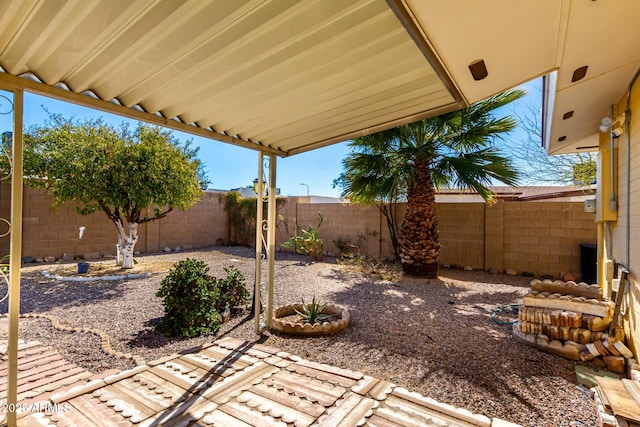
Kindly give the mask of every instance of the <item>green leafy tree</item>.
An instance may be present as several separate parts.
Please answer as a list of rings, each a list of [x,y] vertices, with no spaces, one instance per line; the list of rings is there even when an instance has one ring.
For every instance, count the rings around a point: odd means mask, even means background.
[[[525,93],[520,90],[511,90],[494,96],[464,109],[398,127],[375,134],[357,138],[351,145],[353,151],[343,162],[344,171],[336,183],[343,188],[342,196],[360,203],[388,203],[406,197],[407,205],[405,216],[397,232],[399,258],[405,271],[410,274],[432,278],[437,277],[440,247],[435,206],[435,193],[437,188],[450,188],[471,189],[491,203],[494,194],[489,187],[494,180],[510,185],[516,185],[518,174],[511,162],[493,145],[493,141],[512,130],[517,123],[511,116],[496,117],[495,110],[522,97]]]
[[[175,208],[186,209],[195,204],[201,197],[206,180],[201,163],[197,158],[197,151],[188,144],[183,145],[169,132],[158,127],[140,124],[134,130],[123,124],[119,128],[108,124],[99,119],[76,122],[57,115],[50,115],[48,122],[43,126],[32,127],[25,134],[25,176],[31,186],[45,188],[54,198],[53,209],[67,202],[74,202],[76,211],[83,216],[102,210],[117,228],[122,258],[122,268],[132,268],[134,248],[138,238],[138,225],[163,218]]]

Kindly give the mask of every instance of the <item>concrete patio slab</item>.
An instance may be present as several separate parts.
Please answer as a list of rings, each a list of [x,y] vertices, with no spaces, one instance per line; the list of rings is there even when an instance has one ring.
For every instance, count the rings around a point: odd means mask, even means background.
[[[53,350],[38,343],[23,343],[20,350],[19,426],[284,426],[299,427],[322,426],[492,426],[492,420],[485,416],[438,402],[385,381],[353,371],[309,361],[268,346],[225,337],[209,345],[172,355],[136,368],[106,376],[92,376],[89,372],[65,361]],[[6,387],[6,362],[0,366],[0,387]]]

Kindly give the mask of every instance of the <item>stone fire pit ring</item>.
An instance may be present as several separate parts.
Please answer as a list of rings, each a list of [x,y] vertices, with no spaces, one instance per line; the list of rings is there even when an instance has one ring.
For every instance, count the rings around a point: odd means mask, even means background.
[[[287,319],[287,317],[292,316],[297,314],[295,310],[302,311],[302,304],[298,303],[279,307],[275,311],[275,315],[271,326],[273,331],[286,335],[309,336],[322,336],[331,335],[339,332],[348,327],[350,318],[348,310],[343,306],[332,304],[328,304],[321,313],[332,315],[336,319],[322,323],[309,324]]]

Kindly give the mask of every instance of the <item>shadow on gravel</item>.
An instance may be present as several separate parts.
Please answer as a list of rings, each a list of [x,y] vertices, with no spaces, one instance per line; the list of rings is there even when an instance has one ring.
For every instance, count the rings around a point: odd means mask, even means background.
[[[256,253],[255,249],[253,247],[241,246],[214,246],[216,247],[207,248],[200,250],[194,250],[193,253],[211,251],[213,250],[226,255],[244,259],[244,260],[251,259],[255,259]],[[295,261],[297,265],[305,266],[315,262],[311,258],[276,248],[275,257],[276,261]],[[320,262],[335,263],[335,258],[331,257],[325,257],[325,260]],[[266,253],[263,249],[263,257],[267,256]]]
[[[134,334],[132,339],[127,342],[128,346],[134,349],[143,348],[160,348],[171,342],[187,341],[189,338],[177,337],[166,337],[156,329],[157,325],[161,323],[163,317],[158,317],[149,320],[144,323],[144,329]],[[135,353],[138,350],[134,350]]]
[[[513,340],[510,325],[500,325],[492,319],[493,311],[508,304],[519,303],[528,286],[527,280],[509,279],[510,284],[500,285],[500,275],[478,275],[478,280],[462,283],[464,275],[447,271],[447,276],[437,280],[429,280],[406,277],[395,283],[373,280],[361,280],[344,290],[331,294],[330,299],[349,308],[351,316],[350,328],[330,339],[343,343],[348,347],[366,347],[371,358],[378,358],[380,364],[395,365],[390,359],[399,359],[414,378],[412,386],[418,387],[423,394],[456,405],[462,405],[476,412],[492,412],[489,401],[500,402],[500,412],[521,411],[525,406],[528,412],[544,418],[545,414],[544,400],[555,398],[553,389],[541,389],[542,377],[557,377],[563,385],[575,383],[574,362],[538,351]],[[487,401],[477,402],[476,408],[468,402],[452,402],[447,394],[466,387],[482,389]],[[328,276],[335,280],[345,280],[353,275],[335,268]],[[493,283],[492,290],[482,290],[485,283]]]
[[[159,317],[151,319],[144,323],[145,329],[134,334],[132,339],[127,342],[127,347],[134,349],[147,348],[160,348],[165,346],[169,343],[184,342],[188,342],[192,338],[179,337],[168,337],[157,330],[157,326],[162,322],[163,317]],[[241,315],[242,310],[237,310],[240,312],[233,313],[229,323],[234,325],[226,330],[210,336],[210,341],[215,341],[233,333],[237,329],[244,327],[246,323],[253,320],[253,315],[247,311],[246,316],[240,320],[236,319]]]
[[[126,291],[126,279],[113,281],[72,282],[45,278],[38,272],[22,273],[20,296],[20,313],[46,312],[56,308],[76,306],[106,301],[121,297]],[[8,299],[0,303],[0,313],[6,313],[8,309]]]

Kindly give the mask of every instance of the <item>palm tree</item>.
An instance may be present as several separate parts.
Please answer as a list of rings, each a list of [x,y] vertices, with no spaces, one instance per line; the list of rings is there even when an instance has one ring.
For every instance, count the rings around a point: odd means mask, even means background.
[[[353,151],[343,162],[344,171],[335,183],[343,188],[342,195],[357,203],[390,202],[406,197],[407,205],[405,216],[398,232],[397,253],[405,271],[410,274],[430,278],[437,277],[440,245],[438,235],[435,201],[436,188],[456,187],[462,189],[471,189],[488,201],[492,201],[494,194],[489,188],[494,179],[511,186],[516,184],[518,175],[511,162],[493,145],[493,141],[513,129],[517,123],[511,116],[497,118],[493,111],[520,98],[526,93],[521,90],[510,90],[487,99],[464,109],[405,125],[375,134],[358,138],[351,143]]]

